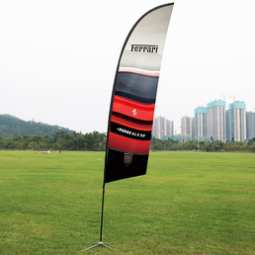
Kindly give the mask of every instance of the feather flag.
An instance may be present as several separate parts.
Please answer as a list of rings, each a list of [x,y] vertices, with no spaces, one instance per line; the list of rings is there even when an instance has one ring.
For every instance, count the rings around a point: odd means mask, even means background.
[[[105,162],[104,183],[146,174],[147,165],[150,146],[155,104],[161,64],[166,36],[173,7],[173,3],[154,8],[141,17],[133,27],[128,35],[123,47],[118,64],[113,89],[109,117],[106,154]]]

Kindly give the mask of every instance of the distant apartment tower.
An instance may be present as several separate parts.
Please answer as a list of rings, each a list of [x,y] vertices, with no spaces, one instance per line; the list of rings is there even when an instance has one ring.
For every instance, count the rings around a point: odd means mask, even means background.
[[[195,140],[196,136],[196,118],[194,117],[191,118],[192,128],[192,132],[191,139],[194,140]]]
[[[173,136],[174,132],[174,122],[166,119],[166,117],[163,117],[159,116],[155,118],[153,122],[152,136],[155,138],[160,139],[162,140],[164,136],[170,137],[168,136]]]
[[[164,137],[166,134],[166,118],[164,117],[159,116],[155,118],[153,122],[153,126],[152,135],[153,137],[159,139],[163,139],[163,135]]]
[[[246,129],[247,139],[249,139],[255,137],[255,112],[246,112]]]
[[[210,139],[211,137],[215,140],[226,141],[226,102],[222,100],[215,100],[215,101],[208,103],[207,106],[208,111],[207,116],[207,135]]]
[[[195,139],[206,138],[207,136],[207,115],[208,111],[207,107],[199,107],[195,109],[195,116],[196,134]]]
[[[192,127],[193,123],[193,119],[195,118],[191,117],[184,116],[181,120],[181,135],[183,135],[184,139],[184,143],[186,140],[186,136],[188,136],[192,139],[193,139],[192,135],[193,125]]]
[[[166,130],[165,135],[169,137],[174,135],[174,122],[170,120],[166,120]]]
[[[226,115],[227,137],[227,141],[242,141],[246,140],[246,104],[243,102],[235,101],[234,103],[230,104],[229,105],[229,110],[227,110]]]

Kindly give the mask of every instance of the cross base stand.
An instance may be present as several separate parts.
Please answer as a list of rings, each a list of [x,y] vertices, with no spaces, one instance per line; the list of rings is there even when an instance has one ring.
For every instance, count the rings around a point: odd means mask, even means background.
[[[109,249],[114,250],[116,249],[113,248],[108,246],[101,241],[97,242],[99,243],[94,243],[96,244],[92,246],[83,250],[84,251],[91,249],[98,246],[103,246]]]

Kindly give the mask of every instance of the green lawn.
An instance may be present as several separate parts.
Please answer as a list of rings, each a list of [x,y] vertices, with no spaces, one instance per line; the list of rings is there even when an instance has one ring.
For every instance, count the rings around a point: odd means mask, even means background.
[[[110,245],[118,250],[116,252],[100,247],[84,252],[82,250],[92,245],[90,242],[99,242],[104,156],[104,152],[53,152],[49,154],[36,154],[32,152],[10,151],[0,151],[0,254],[47,254],[183,254],[239,254],[255,254],[255,153],[216,153],[194,152],[154,152],[150,154],[147,175],[106,184],[103,242],[118,242]]]

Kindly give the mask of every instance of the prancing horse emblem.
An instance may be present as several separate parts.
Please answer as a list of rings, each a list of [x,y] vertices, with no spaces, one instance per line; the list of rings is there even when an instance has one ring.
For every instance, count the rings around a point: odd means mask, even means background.
[[[137,110],[135,109],[131,112],[133,112],[133,116],[137,115]]]

